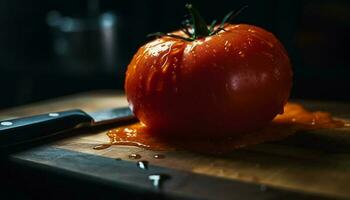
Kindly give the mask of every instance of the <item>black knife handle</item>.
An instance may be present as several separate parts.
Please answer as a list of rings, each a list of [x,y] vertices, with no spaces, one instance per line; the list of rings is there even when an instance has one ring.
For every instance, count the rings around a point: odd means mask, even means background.
[[[71,110],[69,111],[57,112],[38,115],[34,116],[15,119],[3,121],[0,121],[0,147],[4,147],[26,142],[26,141],[33,140],[43,137],[49,136],[55,134],[62,131],[69,130],[82,125],[89,124],[92,122],[92,118],[87,114],[80,110]]]

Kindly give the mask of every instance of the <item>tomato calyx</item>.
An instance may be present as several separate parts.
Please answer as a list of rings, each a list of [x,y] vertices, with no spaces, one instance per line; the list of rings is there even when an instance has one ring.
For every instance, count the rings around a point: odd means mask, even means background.
[[[192,4],[186,4],[185,6],[192,17],[189,19],[187,19],[182,22],[182,28],[181,30],[187,37],[169,33],[158,32],[147,35],[150,36],[156,36],[160,37],[162,36],[171,37],[184,40],[187,41],[195,41],[196,39],[203,38],[214,35],[218,33],[223,30],[224,32],[226,23],[230,21],[241,13],[248,6],[244,6],[239,9],[238,10],[229,12],[223,19],[220,24],[220,25],[217,26],[217,20],[213,20],[209,27],[206,22],[197,9],[194,8]]]
[[[193,30],[192,32],[188,31],[189,32],[184,32],[190,37],[194,39],[195,39],[208,36],[210,35],[210,31],[209,30],[206,22],[202,16],[200,15],[199,11],[192,6],[192,4],[186,4],[186,8],[187,8],[191,16],[191,22],[193,23],[188,23],[185,29],[188,27],[192,28]]]

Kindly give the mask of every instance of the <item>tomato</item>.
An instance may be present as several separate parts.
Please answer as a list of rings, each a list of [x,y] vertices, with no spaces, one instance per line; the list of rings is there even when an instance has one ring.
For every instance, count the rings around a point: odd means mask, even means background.
[[[289,97],[292,85],[292,71],[290,61],[286,51],[277,38],[271,33],[261,28],[252,25],[242,24],[233,24],[225,23],[223,27],[217,26],[215,34],[210,35],[205,32],[199,37],[185,38],[185,33],[178,31],[160,37],[146,44],[139,49],[131,61],[126,72],[125,91],[130,106],[137,118],[150,129],[152,134],[156,135],[202,137],[213,136],[233,136],[255,130],[264,127],[278,114],[283,112],[283,108]]]

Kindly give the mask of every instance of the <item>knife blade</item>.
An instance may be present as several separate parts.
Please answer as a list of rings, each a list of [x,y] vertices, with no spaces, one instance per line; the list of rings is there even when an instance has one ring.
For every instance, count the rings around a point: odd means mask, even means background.
[[[113,108],[90,113],[88,113],[78,109],[59,112],[54,112],[32,116],[5,120],[0,120],[0,148],[11,146],[46,137],[64,132],[68,130],[76,129],[84,127],[103,125],[112,123],[132,121],[135,118],[131,110],[127,107],[122,107],[120,108]]]

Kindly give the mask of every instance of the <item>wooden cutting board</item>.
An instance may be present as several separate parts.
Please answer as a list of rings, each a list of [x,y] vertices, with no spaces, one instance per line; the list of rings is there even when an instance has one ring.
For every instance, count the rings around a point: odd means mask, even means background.
[[[298,198],[303,197],[319,199],[324,198],[350,198],[350,134],[350,126],[345,128],[331,129],[298,133],[281,141],[266,143],[243,148],[223,155],[206,155],[185,151],[167,151],[159,152],[128,146],[114,146],[101,150],[94,150],[93,146],[110,141],[106,135],[107,129],[76,131],[69,137],[10,155],[12,161],[21,164],[35,164],[35,166],[44,166],[55,171],[62,171],[104,181],[117,187],[130,188],[158,193],[170,197],[196,199],[262,199],[292,197]],[[88,112],[111,107],[126,106],[127,102],[123,94],[113,91],[100,91],[71,96],[6,110],[0,112],[0,120],[16,117],[79,108]],[[350,119],[350,103],[333,102],[298,101],[311,110],[319,110],[331,112],[334,116],[344,119]],[[147,176],[153,174],[162,174],[166,176],[161,188],[155,188]],[[135,165],[138,160],[128,158],[133,152],[142,156],[139,160],[145,160],[149,162],[148,170],[142,170]],[[163,159],[153,158],[157,154],[165,155]]]

